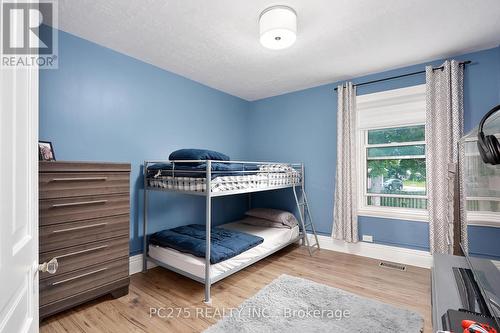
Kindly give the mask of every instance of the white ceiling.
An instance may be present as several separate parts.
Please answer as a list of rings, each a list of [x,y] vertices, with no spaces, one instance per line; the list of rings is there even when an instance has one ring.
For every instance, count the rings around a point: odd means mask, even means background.
[[[225,92],[249,100],[254,100],[371,73],[500,45],[500,0],[490,0],[285,0],[281,2],[264,0],[59,0],[59,27],[63,30]],[[258,42],[258,17],[262,10],[274,4],[286,4],[295,9],[298,15],[298,33],[296,43],[289,49],[277,51],[265,49]]]

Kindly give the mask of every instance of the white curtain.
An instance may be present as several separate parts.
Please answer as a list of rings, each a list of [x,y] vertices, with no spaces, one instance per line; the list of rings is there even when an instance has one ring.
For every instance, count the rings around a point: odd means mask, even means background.
[[[427,149],[427,180],[429,223],[430,249],[432,253],[453,253],[454,196],[454,183],[457,170],[458,154],[458,142],[463,132],[463,69],[458,61],[445,61],[441,69],[434,69],[430,66],[426,67],[426,127]]]
[[[467,144],[476,144],[475,140],[474,142],[469,143],[462,140],[459,146],[459,161],[458,165],[459,175],[460,205],[459,204],[460,224],[460,241],[462,250],[466,253],[468,253],[468,241],[467,218],[466,183],[466,175],[467,167],[472,170],[475,170],[471,173],[479,174],[479,170],[477,156],[476,158],[470,157],[466,159],[466,155],[465,152]]]
[[[338,87],[337,134],[337,154],[336,177],[334,212],[334,223],[332,235],[334,238],[344,240],[348,242],[358,242],[358,225],[356,211],[356,164],[355,166],[356,156],[355,132],[356,110],[355,104],[356,96],[356,90],[352,83],[347,83]]]

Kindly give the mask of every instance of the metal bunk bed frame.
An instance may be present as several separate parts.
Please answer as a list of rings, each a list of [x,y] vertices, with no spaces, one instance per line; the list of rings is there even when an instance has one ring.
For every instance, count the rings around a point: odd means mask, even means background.
[[[320,249],[316,232],[314,227],[305,192],[304,167],[304,163],[284,163],[262,162],[229,161],[209,160],[187,160],[153,161],[144,161],[143,173],[144,187],[143,218],[143,272],[147,272],[147,267],[148,261],[194,280],[205,285],[205,304],[211,304],[211,285],[227,277],[284,248],[293,243],[301,241],[303,245],[307,246],[311,257],[314,252]],[[299,214],[299,219],[300,231],[298,236],[268,253],[262,255],[255,258],[244,264],[238,266],[212,278],[210,274],[211,262],[210,264],[212,211],[212,198],[216,197],[240,194],[249,194],[249,206],[251,202],[251,194],[256,192],[276,190],[286,188],[293,188],[294,197]],[[162,262],[153,258],[148,255],[148,230],[147,226],[148,222],[148,191],[178,192],[186,194],[206,196],[206,204],[205,220],[206,230],[205,277],[201,278],[190,273]],[[217,192],[212,192],[212,175],[218,173],[218,171],[212,171],[212,162],[221,163],[233,163],[245,165],[249,164],[258,165],[284,165],[300,169],[300,183],[292,181],[291,184],[265,187],[266,188],[249,188],[240,190],[236,190]],[[172,172],[172,176],[175,177],[175,164],[192,163],[206,163],[205,176],[205,191],[185,191],[174,189],[152,187],[148,183],[148,166],[157,163],[170,163],[173,165]],[[314,243],[311,244],[306,231],[309,226],[314,237]],[[252,173],[249,171],[231,171],[231,173]],[[301,188],[301,198],[297,193],[297,187]],[[269,173],[271,171],[255,171],[259,172]],[[177,170],[185,174],[186,170]],[[309,223],[306,222],[309,217]]]

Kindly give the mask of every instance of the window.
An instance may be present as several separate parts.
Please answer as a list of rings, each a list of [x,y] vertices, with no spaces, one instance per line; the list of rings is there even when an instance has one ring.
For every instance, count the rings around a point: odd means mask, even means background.
[[[500,169],[496,166],[484,163],[479,154],[477,146],[477,132],[473,131],[460,141],[459,146],[461,153],[460,159],[461,169],[461,174],[463,178],[463,193],[465,197],[466,212],[463,216],[467,221],[467,225],[472,225],[491,226],[496,227],[500,226]],[[494,133],[495,128],[493,125],[491,129],[487,129],[488,133]],[[497,117],[497,128],[500,128],[500,117]],[[500,139],[500,135],[496,136]]]
[[[357,131],[358,163],[358,215],[364,215],[415,220],[427,220],[426,156],[425,123],[425,89],[421,86],[412,87],[368,95],[362,95],[357,98],[357,119],[358,127]]]
[[[417,209],[426,209],[426,174],[425,151],[425,125],[371,130],[367,130],[365,135],[366,177],[366,204],[370,206],[399,207]]]

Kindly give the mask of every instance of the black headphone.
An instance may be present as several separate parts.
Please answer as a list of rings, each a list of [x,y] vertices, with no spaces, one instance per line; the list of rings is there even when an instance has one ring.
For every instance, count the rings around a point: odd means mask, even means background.
[[[477,144],[480,155],[484,162],[494,165],[500,164],[500,144],[497,138],[493,135],[485,135],[483,131],[483,127],[485,122],[489,117],[500,109],[500,105],[498,105],[490,110],[482,119],[479,124],[478,133],[478,140]]]

